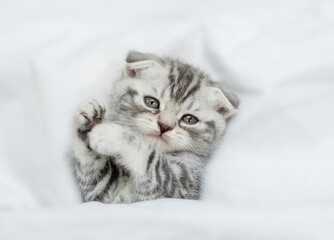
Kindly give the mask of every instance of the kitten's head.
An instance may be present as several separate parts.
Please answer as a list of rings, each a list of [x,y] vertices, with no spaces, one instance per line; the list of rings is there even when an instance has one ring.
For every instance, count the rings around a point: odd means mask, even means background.
[[[173,59],[159,57],[155,55],[130,51],[126,59],[126,64],[120,80],[115,83],[112,96],[113,100],[113,108],[112,119],[120,124],[125,125],[147,137],[147,141],[149,141],[162,151],[168,152],[179,151],[191,151],[206,155],[222,135],[226,127],[226,119],[234,113],[239,103],[237,96],[225,87],[210,80],[203,72],[192,66]]]

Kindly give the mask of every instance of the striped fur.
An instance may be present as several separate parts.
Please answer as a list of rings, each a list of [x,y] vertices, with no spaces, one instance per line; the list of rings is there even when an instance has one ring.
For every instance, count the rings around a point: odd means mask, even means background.
[[[106,203],[128,203],[138,201],[161,198],[174,198],[199,199],[201,191],[203,172],[212,151],[223,134],[226,126],[226,119],[233,114],[239,103],[237,96],[225,87],[213,82],[200,70],[178,60],[130,51],[127,57],[127,62],[121,78],[115,82],[111,95],[110,101],[106,107],[94,100],[89,101],[80,107],[74,118],[73,159],[73,167],[82,195],[83,201],[100,201]],[[144,103],[145,96],[154,97],[159,103],[159,108],[151,108]],[[194,124],[187,124],[181,119],[188,114],[195,116],[198,121]]]

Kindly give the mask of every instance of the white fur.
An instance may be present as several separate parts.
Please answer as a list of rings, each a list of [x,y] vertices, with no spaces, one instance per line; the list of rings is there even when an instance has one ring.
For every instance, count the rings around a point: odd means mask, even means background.
[[[128,169],[133,173],[138,176],[144,176],[146,168],[146,161],[145,161],[148,157],[150,146],[140,141],[144,141],[137,136],[133,143],[129,144],[126,139],[127,135],[131,134],[131,131],[117,124],[110,122],[105,122],[94,127],[89,134],[89,141],[90,145],[94,150],[103,155],[111,156],[116,154],[121,156],[118,163]]]
[[[192,87],[200,86],[196,91],[191,93],[190,97],[181,103],[176,101],[171,97],[179,86],[172,88],[168,64],[160,64],[153,60],[126,63],[121,80],[115,82],[111,95],[111,101],[102,122],[97,124],[89,131],[86,144],[77,135],[74,140],[74,150],[76,158],[84,165],[91,165],[96,174],[104,167],[109,156],[115,156],[115,164],[130,172],[131,180],[121,179],[116,188],[108,192],[103,202],[130,202],[143,199],[137,198],[135,191],[141,191],[152,190],[157,187],[156,176],[148,176],[148,160],[151,154],[155,151],[155,161],[153,165],[158,168],[157,161],[161,161],[161,155],[169,166],[168,168],[176,179],[180,178],[185,174],[182,169],[186,167],[186,173],[191,181],[198,182],[204,167],[203,156],[208,156],[219,138],[224,132],[226,125],[226,119],[234,113],[235,109],[222,90],[212,84],[206,85],[208,79],[199,80],[203,76],[195,69],[190,70],[195,72],[193,80],[184,94],[190,93]],[[95,99],[81,106],[75,118],[74,129],[78,129],[86,123],[87,119],[92,120],[94,115],[102,107]],[[95,189],[87,194],[86,199],[93,199],[105,187],[107,180],[103,179],[97,184]],[[148,107],[144,100],[145,96],[150,96],[159,100],[159,110]],[[182,117],[189,114],[194,115],[199,121],[195,124],[188,124],[182,121]],[[171,130],[161,134],[158,122],[170,126]],[[181,188],[176,191],[174,196],[186,194],[187,189]],[[160,177],[163,181],[170,175],[162,173]],[[172,184],[170,180],[166,189],[172,190]],[[154,195],[143,195],[148,199],[154,199]],[[180,152],[183,154],[173,156],[170,152]],[[223,114],[218,110],[222,107],[226,110]],[[178,71],[173,71],[177,78]],[[96,154],[103,157],[96,158]],[[95,178],[94,174],[88,178]],[[133,114],[129,113],[137,109]],[[144,185],[145,189],[141,189]]]

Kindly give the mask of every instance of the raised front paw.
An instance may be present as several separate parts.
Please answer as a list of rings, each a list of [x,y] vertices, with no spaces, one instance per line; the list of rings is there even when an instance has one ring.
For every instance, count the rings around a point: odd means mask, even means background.
[[[102,122],[104,116],[106,111],[105,107],[94,99],[93,99],[82,105],[79,110],[76,117],[77,129],[79,137],[84,141],[87,137],[87,133],[92,130],[93,127],[98,124]]]
[[[96,152],[103,155],[107,155],[112,156],[110,155],[120,154],[121,151],[124,147],[124,141],[122,140],[124,133],[122,127],[116,124],[114,124],[110,122],[106,122],[101,124],[100,124],[95,127],[92,130],[88,135],[89,137],[88,142],[90,147]]]

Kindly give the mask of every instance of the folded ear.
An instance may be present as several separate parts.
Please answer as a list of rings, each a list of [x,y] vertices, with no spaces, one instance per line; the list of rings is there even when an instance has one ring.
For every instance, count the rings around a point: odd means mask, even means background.
[[[212,89],[213,91],[214,97],[215,95],[218,102],[218,107],[217,111],[222,114],[226,118],[230,117],[231,116],[236,112],[239,105],[240,101],[237,95],[223,85],[218,83],[213,83]]]
[[[125,77],[132,77],[130,78],[138,77],[143,69],[155,66],[163,65],[166,63],[163,59],[156,55],[148,53],[142,53],[137,51],[133,51],[133,50],[128,52],[126,59],[126,64],[123,73]]]

